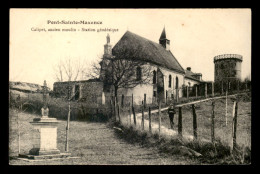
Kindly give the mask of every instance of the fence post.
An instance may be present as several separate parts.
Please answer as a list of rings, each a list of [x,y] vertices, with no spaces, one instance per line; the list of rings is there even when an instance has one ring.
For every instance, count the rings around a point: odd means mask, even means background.
[[[18,156],[20,153],[20,127],[19,123],[20,125],[19,120],[19,110],[16,110],[17,116],[17,124],[18,138]]]
[[[111,98],[110,102],[111,106],[111,116],[110,119],[113,115],[113,102]]]
[[[136,117],[135,113],[134,106],[132,106],[133,115],[134,119],[134,124],[136,127]]]
[[[151,108],[149,106],[149,113],[148,111],[149,119],[149,132],[151,133],[152,132],[151,121]]]
[[[237,114],[238,106],[237,101],[234,101],[233,110],[233,115],[232,130],[232,152],[236,147],[236,138],[237,122]]]
[[[119,123],[121,123],[120,112],[120,106],[121,105],[117,104],[118,113]]]
[[[214,82],[212,82],[212,97],[214,97]]]
[[[197,85],[195,87],[196,97],[196,99],[198,95],[197,94]]]
[[[159,127],[158,125],[159,129],[159,141],[160,139],[161,124],[161,100],[159,100],[159,107],[158,111],[159,121]]]
[[[205,98],[207,98],[207,83],[205,83]]]
[[[142,107],[142,118],[141,125],[141,129],[144,130],[144,104]]]
[[[134,106],[133,99],[133,93],[132,96],[132,106]]]
[[[226,106],[225,115],[226,127],[227,125],[227,96],[228,92],[226,90]]]
[[[240,86],[239,88],[240,83],[238,79],[237,84],[237,90],[239,94]]]
[[[193,128],[194,138],[197,139],[197,118],[195,109],[195,105],[193,103],[192,105],[193,119]]]
[[[177,104],[179,100],[179,90],[180,89],[176,88],[176,100]]]
[[[130,108],[129,106],[130,119],[130,127],[131,125],[131,114],[132,116],[131,107],[131,103],[129,103]]]
[[[124,106],[124,95],[122,94],[121,101],[121,105],[123,109]]]
[[[212,115],[211,119],[212,123],[211,128],[211,140],[214,146],[215,146],[215,129],[214,128],[215,124],[214,120],[215,116],[214,110],[215,106],[215,101],[212,101]]]
[[[189,87],[187,85],[186,89],[187,93],[187,100],[189,97]]]
[[[182,107],[179,107],[179,111],[178,122],[178,133],[179,137],[182,137]]]
[[[144,108],[146,108],[146,94],[144,94]]]
[[[224,91],[223,93],[223,79],[221,82],[221,93],[223,96]]]
[[[115,96],[114,101],[114,111],[115,117],[115,121],[117,121],[117,117],[116,119],[117,115],[117,111],[116,108],[117,104],[116,106],[117,101]]]

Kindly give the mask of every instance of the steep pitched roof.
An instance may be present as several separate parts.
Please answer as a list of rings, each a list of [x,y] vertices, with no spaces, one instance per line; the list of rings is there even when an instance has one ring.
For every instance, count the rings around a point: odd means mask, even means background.
[[[157,43],[140,36],[129,31],[127,31],[112,49],[112,54],[118,58],[135,60],[140,60],[152,63],[166,68],[184,74],[185,72],[184,70],[177,60],[171,52],[172,51],[167,51],[163,46]]]

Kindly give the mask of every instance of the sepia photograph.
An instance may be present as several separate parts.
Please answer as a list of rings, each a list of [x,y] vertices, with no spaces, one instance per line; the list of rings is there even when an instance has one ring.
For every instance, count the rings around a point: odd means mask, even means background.
[[[144,9],[87,9],[58,9],[10,8],[9,13],[9,151],[9,165],[17,166],[30,165],[251,165],[251,25],[251,9],[229,8],[194,9],[190,8],[176,9],[162,9],[158,8]]]

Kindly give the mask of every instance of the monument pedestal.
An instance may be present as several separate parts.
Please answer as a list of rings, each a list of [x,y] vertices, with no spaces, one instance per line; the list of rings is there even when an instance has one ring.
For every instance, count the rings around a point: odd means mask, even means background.
[[[44,155],[59,154],[60,152],[57,148],[57,126],[58,122],[56,118],[50,118],[47,116],[43,116],[40,118],[36,118],[32,121],[34,122],[30,122],[34,127],[34,129],[36,129],[33,142],[34,142],[33,146],[34,146],[29,152],[30,155]]]
[[[36,131],[34,131],[33,142],[33,148],[30,150],[28,155],[20,154],[19,155],[20,157],[24,157],[30,159],[46,159],[55,158],[66,157],[70,156],[70,153],[60,153],[60,150],[57,149],[57,128],[58,122],[56,118],[48,118],[49,110],[47,106],[47,86],[46,81],[44,81],[43,92],[43,99],[44,105],[41,109],[42,118],[35,118],[34,117],[33,122],[30,122],[33,126]]]
[[[37,118],[33,119],[33,122],[29,122],[35,127],[33,128],[37,130],[34,133],[33,143],[33,147],[29,152],[29,154],[19,154],[19,157],[24,158],[37,160],[42,159],[42,160],[46,159],[61,158],[66,158],[71,156],[71,154],[69,153],[60,153],[60,151],[57,147],[57,126],[58,122],[56,118],[50,118],[47,116],[42,116],[41,118]]]

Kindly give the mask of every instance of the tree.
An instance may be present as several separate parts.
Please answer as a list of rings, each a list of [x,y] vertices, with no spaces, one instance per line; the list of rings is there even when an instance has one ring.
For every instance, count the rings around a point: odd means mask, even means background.
[[[87,74],[85,72],[85,62],[78,58],[78,59],[73,60],[69,58],[67,58],[63,60],[59,60],[59,61],[53,68],[56,81],[60,82],[67,81],[75,81],[79,79],[79,78],[82,79],[86,76],[83,75]]]
[[[123,88],[133,88],[140,84],[146,84],[150,83],[152,75],[151,66],[146,62],[145,62],[138,60],[123,59],[121,58],[111,57],[113,58],[104,58],[99,64],[95,63],[92,64],[92,69],[88,75],[90,77],[95,78],[99,77],[104,83],[105,89],[106,87],[110,88],[112,87],[114,94],[115,97],[117,98],[118,89]]]
[[[71,111],[71,101],[74,97],[77,92],[80,92],[78,91],[74,91],[74,94],[72,94],[72,85],[75,83],[72,81],[75,81],[79,79],[79,78],[83,79],[85,74],[85,64],[84,60],[83,62],[79,59],[71,60],[73,59],[66,58],[68,59],[60,60],[57,65],[54,66],[54,71],[55,77],[58,82],[64,82],[64,79],[67,83],[66,87],[66,91],[63,90],[55,91],[55,93],[64,94],[64,92],[68,102],[68,113],[66,131],[66,138],[65,151],[69,151],[69,143],[68,145],[69,139],[69,127]]]

